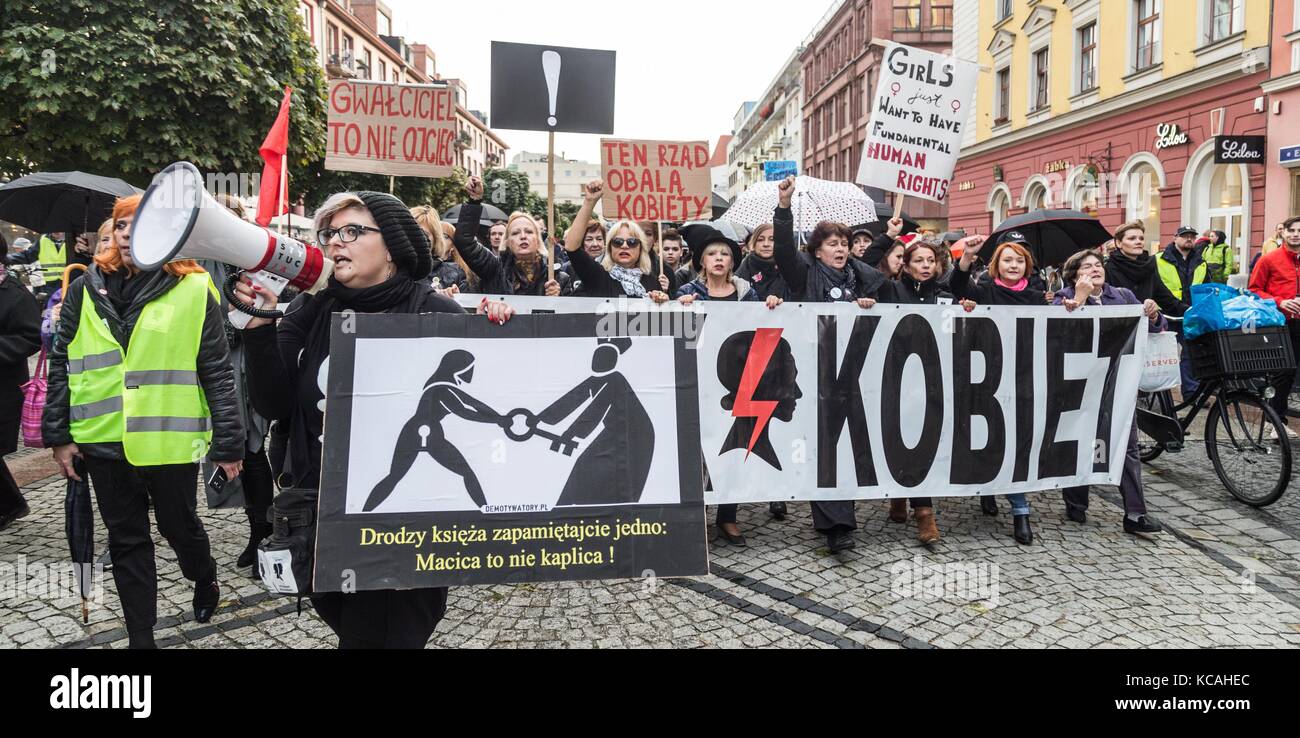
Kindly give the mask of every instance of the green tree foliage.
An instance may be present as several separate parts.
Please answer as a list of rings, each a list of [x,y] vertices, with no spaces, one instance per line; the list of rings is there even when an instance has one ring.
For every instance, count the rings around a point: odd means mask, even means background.
[[[81,170],[124,179],[139,187],[147,185],[153,174],[176,160],[189,160],[206,173],[261,173],[262,163],[257,151],[276,115],[286,85],[294,88],[290,132],[290,178],[294,182],[325,155],[325,85],[317,53],[303,28],[296,0],[43,0],[5,1],[0,17],[0,173],[12,177],[35,171]]]

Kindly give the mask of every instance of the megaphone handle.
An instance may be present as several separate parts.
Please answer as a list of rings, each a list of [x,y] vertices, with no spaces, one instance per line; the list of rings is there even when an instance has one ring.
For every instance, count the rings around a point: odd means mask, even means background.
[[[235,285],[243,272],[232,271],[226,280],[224,292],[227,298],[236,309],[255,318],[274,320],[284,317],[284,312],[277,310],[264,310],[249,304],[240,298],[235,291]]]

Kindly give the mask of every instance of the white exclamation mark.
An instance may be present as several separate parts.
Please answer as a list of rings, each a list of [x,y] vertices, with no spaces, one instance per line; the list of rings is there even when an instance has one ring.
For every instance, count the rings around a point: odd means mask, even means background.
[[[543,69],[548,89],[549,101],[549,109],[548,126],[557,126],[557,120],[555,116],[556,110],[558,86],[561,68],[561,57],[559,53],[551,50],[543,52],[542,59]]]

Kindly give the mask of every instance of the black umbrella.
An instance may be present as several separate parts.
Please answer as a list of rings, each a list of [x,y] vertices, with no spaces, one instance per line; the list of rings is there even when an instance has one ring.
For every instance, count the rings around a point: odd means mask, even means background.
[[[866,230],[877,236],[884,232],[888,226],[888,221],[895,216],[892,204],[877,202],[873,204],[878,218],[875,222],[854,226],[852,230]],[[901,235],[919,231],[919,224],[904,212],[902,216],[904,226]]]
[[[508,215],[500,209],[487,203],[483,203],[480,221],[480,225],[484,227],[489,227],[494,223],[498,221],[504,222],[508,219]],[[442,221],[454,224],[458,222],[460,213],[461,205],[457,205],[442,214]]]
[[[1021,232],[1029,246],[1037,268],[1060,267],[1071,256],[1079,251],[1099,247],[1113,237],[1096,218],[1076,210],[1054,210],[1040,209],[1009,218],[1001,223],[989,237],[988,242],[995,245],[1002,234],[1015,230]]]
[[[731,203],[717,192],[712,192],[711,203],[712,217],[716,219],[720,218],[726,211],[730,207]]]
[[[65,511],[65,532],[82,600],[83,622],[88,622],[88,604],[93,584],[90,564],[94,561],[94,521],[87,473],[83,462],[74,458],[74,470],[83,478],[81,482],[68,477],[64,503]]]
[[[0,187],[0,219],[39,233],[61,232],[76,233],[87,232],[110,216],[117,198],[140,194],[140,190],[121,180],[74,171],[70,172],[40,172],[16,179]]]

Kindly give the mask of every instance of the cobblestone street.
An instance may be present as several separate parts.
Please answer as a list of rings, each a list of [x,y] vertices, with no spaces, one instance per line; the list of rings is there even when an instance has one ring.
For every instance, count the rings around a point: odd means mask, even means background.
[[[930,551],[915,543],[915,527],[887,523],[883,502],[858,503],[857,548],[836,558],[812,528],[807,503],[795,503],[783,523],[770,519],[765,505],[742,505],[739,520],[750,546],[738,549],[719,541],[711,525],[712,576],[696,580],[653,580],[453,588],[447,614],[429,647],[517,648],[746,647],[818,648],[1087,647],[1283,647],[1300,645],[1300,504],[1293,491],[1269,509],[1255,510],[1236,503],[1219,486],[1200,446],[1192,442],[1182,454],[1163,456],[1146,469],[1147,502],[1168,530],[1151,541],[1122,533],[1116,493],[1098,490],[1086,526],[1065,521],[1059,495],[1033,495],[1036,542],[1026,549],[1013,542],[1005,501],[998,519],[983,516],[975,499],[937,500],[942,541]],[[232,566],[247,537],[242,510],[207,510],[199,503],[221,569],[222,607],[209,625],[198,625],[190,613],[191,585],[182,578],[170,549],[158,538],[160,588],[158,645],[191,648],[334,648],[337,640],[306,603],[298,615],[296,600],[269,597],[261,584]],[[89,624],[82,625],[79,598],[7,595],[0,610],[0,648],[124,647],[127,639],[110,573],[102,579],[102,603],[91,606]],[[68,554],[63,532],[63,480],[49,475],[48,451],[25,451],[8,457],[33,511],[0,535],[0,565],[64,565]],[[940,593],[909,584],[935,573],[967,572],[969,586]],[[105,547],[102,524],[96,520],[97,552]]]

